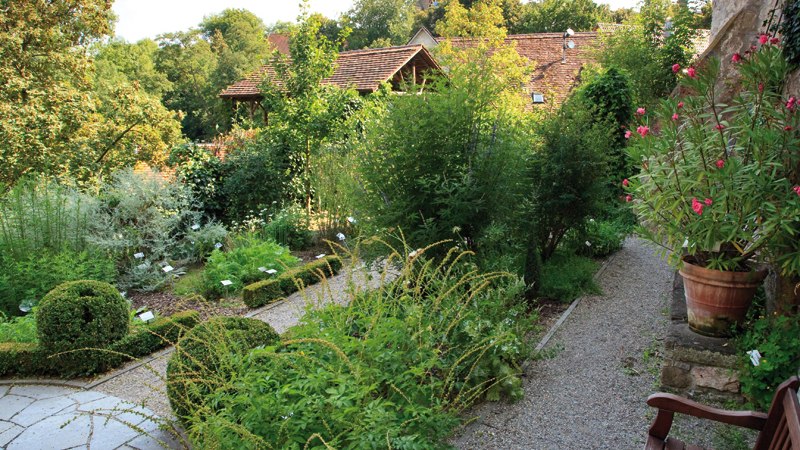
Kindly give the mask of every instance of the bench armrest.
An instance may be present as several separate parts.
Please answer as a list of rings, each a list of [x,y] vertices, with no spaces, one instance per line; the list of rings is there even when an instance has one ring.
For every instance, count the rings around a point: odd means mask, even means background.
[[[656,418],[649,431],[650,435],[660,439],[666,439],[672,424],[674,413],[678,413],[723,423],[756,430],[762,430],[766,422],[767,414],[749,411],[731,411],[710,407],[676,395],[665,393],[657,393],[650,396],[647,401],[647,405],[659,409]]]

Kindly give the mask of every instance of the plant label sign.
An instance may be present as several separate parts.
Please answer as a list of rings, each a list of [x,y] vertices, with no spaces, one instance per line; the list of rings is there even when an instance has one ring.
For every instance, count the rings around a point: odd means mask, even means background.
[[[277,273],[277,270],[273,269],[268,269],[270,270],[267,270],[264,272],[270,275],[273,275]]]
[[[215,248],[217,249],[221,249],[223,245],[221,245],[223,244],[218,242],[218,243],[215,244]]]
[[[166,273],[169,273],[173,271],[175,269],[170,265],[167,265],[161,269]]]
[[[154,312],[148,311],[143,313],[138,316],[143,322],[148,322],[154,319],[155,317],[153,313]]]
[[[233,284],[234,283],[230,280],[222,280],[221,283],[224,286],[229,286]]]
[[[745,353],[750,356],[751,363],[755,366],[759,366],[760,364],[761,355],[759,351],[754,349],[747,352]]]
[[[200,225],[199,224],[195,224],[193,225],[192,225],[191,229],[195,231],[200,229]]]
[[[132,256],[137,259],[141,259],[145,256],[143,252],[138,252],[140,253],[136,253]]]
[[[325,257],[326,256],[323,252],[323,254],[320,254],[315,257],[317,259],[321,259]]]

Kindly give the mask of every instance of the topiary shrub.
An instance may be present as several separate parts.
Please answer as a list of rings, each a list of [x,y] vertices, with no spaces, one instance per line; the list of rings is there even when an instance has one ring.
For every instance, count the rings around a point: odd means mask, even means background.
[[[114,287],[107,283],[88,280],[80,280],[61,284],[49,292],[40,303],[36,318],[37,324],[37,334],[41,348],[51,354],[91,348],[105,348],[127,335],[129,326],[129,306],[127,302]],[[67,367],[73,367],[68,372],[82,373],[91,370],[92,359],[75,353],[68,353],[55,356]]]
[[[280,338],[273,328],[265,322],[255,319],[236,317],[215,317],[197,326],[187,333],[176,345],[176,350],[168,362],[167,371],[167,393],[173,411],[178,418],[183,420],[206,406],[206,397],[231,377],[233,368],[233,361],[256,347],[276,343]]]

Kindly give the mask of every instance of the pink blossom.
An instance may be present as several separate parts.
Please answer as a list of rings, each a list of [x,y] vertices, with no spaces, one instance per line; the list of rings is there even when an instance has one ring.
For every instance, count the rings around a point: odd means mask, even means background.
[[[764,85],[763,83],[759,83],[758,86],[758,92],[762,93],[764,89]]]
[[[687,75],[691,78],[696,78],[696,69],[693,67],[689,67],[687,70]]]
[[[679,109],[684,107],[684,102],[680,101],[677,105],[677,106]]]
[[[640,107],[635,111],[640,115],[644,115],[646,112],[645,108],[641,107]]]
[[[672,119],[673,121],[677,121],[679,117],[679,116],[676,112],[674,115],[673,113]]]
[[[741,58],[741,55],[737,52],[732,55],[731,61],[735,63],[736,63],[740,62]]]
[[[692,199],[692,207],[693,211],[699,215],[702,215],[704,207],[704,204],[698,201],[696,197]]]
[[[780,39],[776,37],[774,37],[770,39],[770,43],[773,45],[778,45],[780,43]]]
[[[799,196],[800,196],[800,185],[796,185],[798,186],[794,186],[792,190]]]
[[[724,167],[725,163],[725,161],[721,159],[717,160],[715,164],[716,164],[717,168],[721,169]]]
[[[750,50],[750,51],[754,51],[758,48],[754,45],[751,45]]]
[[[642,125],[642,126],[637,127],[637,132],[643,137],[644,137],[648,134],[650,130],[648,126],[646,126]]]
[[[766,34],[761,34],[758,40],[759,44],[763,45],[767,43],[769,39],[768,35]]]
[[[672,67],[672,72],[675,73],[679,72],[681,68],[680,64],[674,64]]]
[[[797,105],[797,99],[793,96],[789,98],[786,104],[786,108],[792,111],[794,110]]]
[[[625,134],[624,135],[625,139],[629,139],[631,137],[632,133],[630,130],[626,130]]]
[[[722,131],[725,127],[725,126],[721,124],[717,124],[715,127],[716,130]]]
[[[710,206],[714,203],[713,202],[711,198],[706,198],[704,201],[704,202],[706,206]]]
[[[629,185],[629,181],[626,177],[626,179],[623,179],[622,184],[624,187],[628,187]]]
[[[788,125],[784,127],[784,131],[788,131],[787,132],[792,130],[793,128],[792,126],[788,126]]]
[[[625,197],[625,201],[627,202],[631,202],[632,200],[632,196],[630,195],[626,195]],[[800,195],[800,192],[799,193]]]

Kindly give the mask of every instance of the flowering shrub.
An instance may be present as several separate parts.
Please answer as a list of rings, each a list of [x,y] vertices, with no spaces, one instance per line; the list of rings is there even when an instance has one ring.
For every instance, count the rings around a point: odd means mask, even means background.
[[[698,265],[721,270],[747,270],[748,262],[759,256],[773,256],[785,272],[800,273],[800,253],[780,251],[776,243],[795,240],[800,227],[800,196],[797,192],[800,139],[796,131],[800,122],[796,98],[781,98],[781,87],[787,71],[787,64],[778,48],[766,39],[756,50],[738,57],[741,90],[730,106],[716,101],[719,61],[713,60],[703,67],[689,67],[681,81],[681,90],[690,93],[685,98],[663,100],[654,116],[642,111],[637,133],[630,136],[629,154],[641,164],[641,173],[631,178],[627,188],[645,236],[669,250],[671,262],[679,266],[683,246]]]

